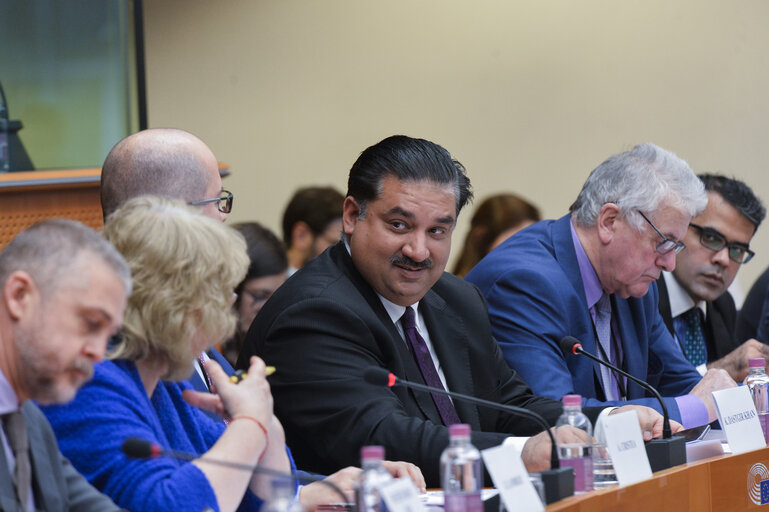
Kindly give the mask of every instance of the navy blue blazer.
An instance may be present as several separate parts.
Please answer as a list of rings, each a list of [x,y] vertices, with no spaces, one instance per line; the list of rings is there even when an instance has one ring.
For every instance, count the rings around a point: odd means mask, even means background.
[[[542,221],[514,235],[485,257],[465,278],[479,287],[488,302],[492,330],[510,367],[519,372],[535,393],[558,399],[569,393],[581,394],[585,405],[620,405],[631,403],[660,409],[657,400],[648,397],[641,387],[633,383],[628,384],[628,402],[607,402],[602,388],[599,365],[586,357],[563,354],[558,343],[566,334],[576,337],[587,351],[597,354],[598,349],[571,235],[569,215],[557,220]],[[666,328],[658,311],[658,294],[656,283],[652,283],[645,297],[624,299],[615,296],[613,303],[614,318],[618,320],[623,356],[623,369],[656,387],[665,399],[672,419],[680,421],[680,415],[674,397],[688,393],[701,378],[698,372],[684,357]]]

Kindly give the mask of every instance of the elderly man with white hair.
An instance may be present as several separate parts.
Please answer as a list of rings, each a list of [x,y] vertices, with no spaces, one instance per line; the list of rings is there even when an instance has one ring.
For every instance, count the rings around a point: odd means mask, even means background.
[[[660,409],[657,401],[649,397],[641,387],[618,376],[586,358],[563,353],[559,341],[566,336],[578,338],[587,352],[594,353],[658,388],[672,416],[687,428],[711,422],[717,417],[710,392],[736,385],[724,370],[710,370],[703,378],[677,348],[659,313],[656,281],[663,270],[673,271],[677,253],[685,249],[684,239],[691,218],[704,210],[708,199],[702,184],[687,163],[669,151],[647,143],[607,159],[591,173],[568,214],[560,219],[540,222],[508,239],[475,267],[466,278],[480,288],[488,302],[493,332],[509,365],[520,373],[535,393],[555,398],[572,393],[582,394],[585,405],[639,404]]]

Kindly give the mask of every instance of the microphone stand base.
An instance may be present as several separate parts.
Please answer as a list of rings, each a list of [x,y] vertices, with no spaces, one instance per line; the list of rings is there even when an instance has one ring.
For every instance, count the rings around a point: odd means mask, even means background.
[[[682,464],[686,463],[686,450],[685,439],[680,436],[672,436],[671,438],[665,439],[655,439],[646,443],[646,450],[652,472],[655,472]]]
[[[574,472],[572,467],[563,467],[562,468],[545,470],[540,473],[544,487],[546,504],[551,504],[574,494]]]

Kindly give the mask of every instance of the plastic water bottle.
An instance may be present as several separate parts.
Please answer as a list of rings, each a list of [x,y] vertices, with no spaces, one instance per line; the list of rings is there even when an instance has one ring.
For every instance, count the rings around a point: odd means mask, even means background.
[[[304,508],[296,498],[296,488],[294,480],[287,478],[275,477],[271,482],[271,493],[269,499],[261,509],[262,512],[304,512]]]
[[[361,450],[361,462],[362,472],[359,477],[358,483],[355,489],[357,510],[359,512],[386,512],[387,508],[382,500],[378,491],[379,486],[392,480],[392,477],[383,465],[384,455],[384,448],[381,446],[364,446]]]
[[[749,373],[743,384],[749,388],[764,434],[765,440],[769,444],[769,377],[765,370],[766,363],[764,358],[749,358]]]
[[[562,444],[558,444],[561,467],[572,467],[574,471],[574,489],[576,494],[593,490],[592,426],[588,418],[582,413],[581,408],[582,399],[581,395],[566,395],[562,398],[564,411],[557,421],[556,426],[568,425],[581,430],[586,434],[586,442]]]
[[[482,512],[483,508],[481,497],[481,490],[483,486],[483,477],[480,452],[471,444],[470,439],[471,430],[468,424],[454,424],[449,427],[450,444],[443,452],[440,461],[440,468],[441,484],[444,496],[444,512]]]

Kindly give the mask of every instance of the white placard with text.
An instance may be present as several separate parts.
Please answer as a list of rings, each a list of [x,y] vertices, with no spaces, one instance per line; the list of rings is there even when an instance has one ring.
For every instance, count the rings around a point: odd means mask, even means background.
[[[606,443],[619,484],[623,486],[632,484],[650,478],[652,474],[645,447],[639,423],[638,415],[634,410],[610,415],[603,418]]]
[[[514,447],[510,445],[500,445],[482,451],[483,460],[495,486],[499,490],[502,501],[508,511],[525,512],[540,512],[546,510],[531,482],[522,460],[520,452]]]
[[[712,392],[720,424],[726,435],[727,440],[733,453],[737,454],[765,447],[766,443],[758,415],[749,390],[745,385]]]
[[[378,490],[389,511],[396,512],[425,512],[425,508],[420,498],[419,492],[411,479],[406,477],[391,480],[391,481],[379,486]]]

